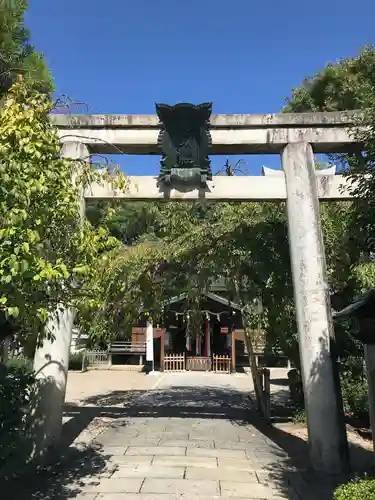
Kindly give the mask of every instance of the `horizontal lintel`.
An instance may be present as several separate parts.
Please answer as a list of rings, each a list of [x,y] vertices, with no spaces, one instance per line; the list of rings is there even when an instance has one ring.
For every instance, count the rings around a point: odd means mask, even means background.
[[[288,143],[305,142],[311,143],[315,152],[320,153],[347,152],[349,147],[356,142],[350,129],[339,127],[311,128],[239,128],[217,129],[211,130],[212,144],[210,154],[216,155],[241,154],[279,154]],[[76,129],[59,129],[58,133],[62,142],[78,141],[85,143],[93,154],[160,154],[160,150],[157,145],[159,130],[150,128],[112,129],[99,128],[93,129],[78,128]]]
[[[226,201],[252,201],[285,200],[286,196],[285,176],[214,176],[212,181],[207,182],[207,188],[195,189],[184,188],[180,190],[167,188],[162,185],[158,186],[157,177],[149,176],[128,176],[129,185],[127,190],[123,192],[115,189],[108,183],[96,184],[85,189],[85,199],[101,199],[148,200],[201,200],[213,201],[217,200]],[[346,178],[340,175],[318,175],[316,178],[318,195],[321,200],[348,200],[352,198],[349,189],[349,183]]]
[[[214,114],[211,116],[210,123],[211,128],[235,128],[239,127],[251,128],[272,127],[276,128],[281,127],[327,127],[332,126],[343,127],[352,125],[362,112],[358,110],[353,110],[349,111],[323,112],[287,113],[251,114]],[[156,114],[151,115],[105,114],[51,114],[51,120],[53,124],[59,128],[87,128],[91,129],[100,128],[114,129],[115,128],[160,128],[160,121]]]

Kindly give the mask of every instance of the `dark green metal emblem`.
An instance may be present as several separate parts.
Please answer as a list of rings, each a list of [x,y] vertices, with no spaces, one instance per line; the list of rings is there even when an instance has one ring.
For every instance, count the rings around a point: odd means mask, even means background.
[[[202,187],[206,186],[207,181],[212,179],[211,163],[208,155],[208,151],[211,144],[211,136],[209,130],[210,118],[212,110],[212,103],[205,103],[198,105],[186,103],[181,103],[173,106],[162,104],[156,104],[156,111],[162,126],[158,139],[158,145],[162,153],[160,174],[158,180],[167,186],[178,185],[198,186]]]

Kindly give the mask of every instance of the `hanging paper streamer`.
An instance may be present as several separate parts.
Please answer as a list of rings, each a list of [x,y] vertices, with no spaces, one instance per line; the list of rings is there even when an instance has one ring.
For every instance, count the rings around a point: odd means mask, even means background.
[[[196,354],[198,357],[201,353],[201,335],[199,334],[197,334],[196,339]]]
[[[191,337],[190,332],[187,332],[186,335],[186,349],[187,351],[191,351]]]
[[[190,327],[190,319],[189,314],[187,314],[186,323],[186,349],[187,351],[191,351],[192,349],[191,334]]]
[[[232,334],[230,331],[227,335],[227,347],[230,348],[232,347]]]
[[[206,357],[209,356],[209,352],[210,336],[210,325],[208,317],[208,314],[205,320],[205,350],[204,354]]]
[[[166,330],[165,337],[165,346],[168,348],[172,347],[171,346],[171,332],[167,331]]]

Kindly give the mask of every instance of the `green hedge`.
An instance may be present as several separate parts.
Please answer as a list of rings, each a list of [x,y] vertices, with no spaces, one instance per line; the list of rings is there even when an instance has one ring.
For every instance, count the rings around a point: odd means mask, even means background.
[[[77,371],[81,371],[82,370],[83,352],[77,352],[71,354],[69,360],[69,370]]]
[[[25,358],[10,358],[6,363],[7,368],[9,372],[19,371],[23,372],[25,370],[32,374],[33,370],[33,361],[29,359]]]
[[[291,398],[293,402],[297,409],[304,409],[304,399],[302,381],[301,376],[297,369],[291,369],[287,374],[289,382],[289,387]]]
[[[343,403],[345,413],[351,414],[356,417],[362,419],[368,419],[369,414],[368,399],[368,385],[366,377],[364,373],[363,356],[350,356],[341,363],[340,368],[340,379]]]
[[[4,465],[13,460],[20,454],[20,450],[28,438],[31,423],[30,412],[30,402],[36,382],[34,373],[29,362],[22,360],[16,360],[12,359],[6,364],[0,364],[0,476]]]
[[[368,387],[367,380],[356,379],[346,376],[341,377],[341,386],[344,409],[345,413],[348,413],[360,418],[368,418],[369,413],[368,398]]]
[[[342,485],[335,490],[334,495],[334,500],[375,500],[375,480],[371,479],[358,479],[346,484]]]

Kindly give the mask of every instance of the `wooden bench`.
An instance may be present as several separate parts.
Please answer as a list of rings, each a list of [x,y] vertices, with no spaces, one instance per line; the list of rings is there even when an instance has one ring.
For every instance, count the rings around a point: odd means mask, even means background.
[[[118,341],[114,341],[110,343],[108,348],[109,360],[109,367],[112,366],[112,355],[139,355],[139,365],[143,365],[143,358],[146,353],[146,342]]]

